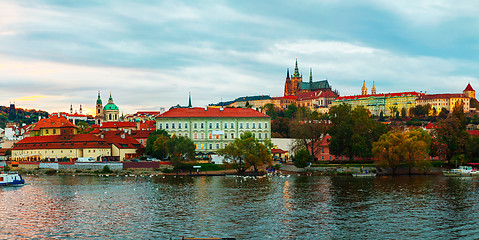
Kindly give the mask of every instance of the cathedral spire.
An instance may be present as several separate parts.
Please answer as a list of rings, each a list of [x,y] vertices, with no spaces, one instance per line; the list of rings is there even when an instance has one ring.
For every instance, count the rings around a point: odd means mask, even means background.
[[[310,84],[311,85],[313,80],[312,75],[312,68],[310,68],[310,76],[309,80]],[[311,87],[311,86],[310,86],[310,87]]]
[[[73,114],[73,108],[71,103],[70,110],[70,114]]]
[[[297,59],[296,57],[295,67],[295,71],[293,77],[300,77],[298,65]]]
[[[189,92],[189,102],[188,107],[191,108],[192,108],[191,97],[191,92]]]
[[[376,90],[374,81],[373,80],[373,85],[371,90],[371,94],[374,95],[376,94]]]
[[[286,79],[290,79],[289,68],[287,68],[287,74]]]

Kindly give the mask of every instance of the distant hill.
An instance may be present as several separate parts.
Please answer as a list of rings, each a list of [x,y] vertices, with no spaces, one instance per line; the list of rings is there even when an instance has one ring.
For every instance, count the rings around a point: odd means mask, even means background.
[[[31,109],[25,110],[21,108],[16,108],[14,112],[10,113],[10,108],[5,106],[0,106],[0,128],[5,128],[5,125],[8,121],[20,123],[30,124],[38,121],[39,115],[43,118],[45,118],[49,116],[48,112],[39,110]]]

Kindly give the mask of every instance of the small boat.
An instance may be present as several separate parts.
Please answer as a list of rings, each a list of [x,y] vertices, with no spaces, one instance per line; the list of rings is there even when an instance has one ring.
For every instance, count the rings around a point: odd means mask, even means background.
[[[3,173],[5,172],[0,172],[0,186],[14,186],[23,185],[25,182],[23,178],[16,172],[11,172]]]
[[[443,171],[443,175],[445,176],[452,177],[459,176],[457,177],[475,176],[479,176],[479,171],[478,171],[470,166],[461,166],[459,167],[460,168]]]
[[[370,173],[353,173],[352,176],[355,177],[376,177],[376,173],[368,172]]]

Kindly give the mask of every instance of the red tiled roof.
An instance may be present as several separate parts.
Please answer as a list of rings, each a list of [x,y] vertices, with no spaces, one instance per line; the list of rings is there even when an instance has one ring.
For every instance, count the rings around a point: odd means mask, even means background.
[[[13,150],[43,149],[57,149],[94,148],[110,148],[106,141],[102,139],[91,134],[77,134],[75,135],[71,135],[71,139],[65,139],[60,135],[40,136],[28,137],[14,144]]]
[[[313,91],[311,92],[302,92],[297,94],[297,99],[298,101],[311,99],[322,98],[334,98],[338,97],[338,95],[332,91]]]
[[[470,135],[479,136],[479,130],[467,130],[467,131]]]
[[[133,122],[104,122],[100,124],[100,126],[97,125],[95,126],[101,129],[108,128],[123,128],[127,127],[136,128],[136,124]]]
[[[281,149],[271,149],[271,153],[274,154],[282,154],[288,152]]]
[[[247,108],[223,108],[225,109],[217,108],[207,108],[207,110],[204,108],[173,108],[166,112],[157,116],[159,118],[167,118],[190,117],[208,117],[215,118],[238,117],[236,118],[245,117],[263,117],[265,118],[270,117],[264,114],[253,109]]]
[[[470,84],[469,82],[468,84],[464,90],[465,91],[475,91]]]
[[[144,138],[148,138],[150,134],[154,132],[156,130],[132,130],[131,132],[131,136],[136,139]]]
[[[140,123],[140,129],[138,130],[149,130],[156,129],[156,121],[152,120],[150,120]]]
[[[141,148],[142,148],[141,144],[134,138],[123,131],[108,131],[101,134],[105,137],[103,138],[109,143],[107,144],[112,144],[122,149]]]
[[[43,128],[52,128],[69,127],[76,128],[76,126],[64,117],[62,116],[58,117],[58,115],[54,116],[52,116],[48,119],[40,119],[36,124],[33,130],[36,131],[38,131]]]
[[[422,93],[414,92],[400,92],[396,93],[386,93],[382,94],[366,95],[360,95],[344,96],[336,98],[335,100],[351,100],[363,98],[372,97],[399,97],[403,95],[406,96],[410,95],[413,96],[420,96],[421,94]]]
[[[422,95],[416,100],[423,100],[440,99],[459,98],[465,98],[467,97],[463,94],[425,94],[427,95]]]
[[[283,96],[282,99],[291,99],[295,100],[298,98],[296,96],[290,95],[286,95],[288,96]]]

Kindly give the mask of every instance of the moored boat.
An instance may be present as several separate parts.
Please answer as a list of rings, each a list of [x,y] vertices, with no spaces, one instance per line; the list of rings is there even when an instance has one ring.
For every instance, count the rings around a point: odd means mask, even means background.
[[[12,186],[23,185],[25,182],[23,178],[16,172],[11,172],[3,173],[5,172],[0,172],[0,186]]]
[[[456,177],[479,176],[479,171],[478,171],[470,166],[461,166],[459,167],[460,168],[443,171],[443,175],[445,176],[452,177],[458,176]]]
[[[352,176],[355,177],[376,177],[376,173],[370,172],[368,173],[353,173]]]

